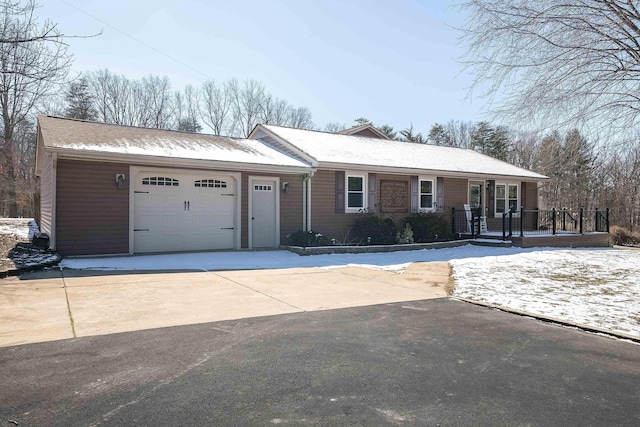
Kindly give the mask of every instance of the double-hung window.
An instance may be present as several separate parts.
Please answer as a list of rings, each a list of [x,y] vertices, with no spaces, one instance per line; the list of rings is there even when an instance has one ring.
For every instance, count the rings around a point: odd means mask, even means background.
[[[352,175],[346,174],[346,187],[347,191],[346,198],[346,212],[357,212],[366,208],[365,200],[366,186],[365,175]]]
[[[435,183],[433,179],[427,179],[421,178],[419,181],[419,189],[420,193],[419,197],[420,199],[420,203],[419,208],[421,212],[433,211],[435,207]]]
[[[513,210],[514,212],[518,212],[519,206],[519,189],[517,184],[496,184],[495,189],[496,193],[495,200],[496,205],[495,208],[496,215]]]

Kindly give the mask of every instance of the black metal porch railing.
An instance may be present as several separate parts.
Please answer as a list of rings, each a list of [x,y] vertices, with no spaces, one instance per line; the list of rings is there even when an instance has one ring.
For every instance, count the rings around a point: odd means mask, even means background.
[[[452,208],[452,226],[451,230],[454,236],[462,237],[462,235],[470,235],[474,238],[480,235],[481,225],[481,208],[471,208],[471,220],[469,217],[465,209],[458,209]]]
[[[580,209],[576,210],[563,209],[539,210],[526,210],[522,208],[518,210],[512,210],[502,214],[502,226],[501,230],[494,227],[500,227],[500,220],[491,220],[494,228],[490,228],[487,234],[498,237],[501,231],[503,240],[513,236],[553,235],[569,233],[580,234],[595,232],[609,232],[609,208],[602,210],[597,209],[591,210]],[[465,236],[477,237],[481,235],[481,208],[471,209],[470,216],[466,210],[452,208],[452,215],[451,230],[454,236],[460,237]]]
[[[565,209],[558,210],[554,208],[550,210],[526,210],[522,208],[518,211],[510,211],[503,213],[502,224],[502,230],[503,240],[516,234],[522,237],[526,235],[553,235],[569,233],[577,233],[581,234],[595,232],[609,232],[609,208],[602,210],[590,210],[580,209],[576,211]]]

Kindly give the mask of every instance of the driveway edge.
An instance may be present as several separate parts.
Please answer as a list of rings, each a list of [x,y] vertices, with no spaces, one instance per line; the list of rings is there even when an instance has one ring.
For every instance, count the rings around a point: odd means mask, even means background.
[[[561,319],[511,308],[494,304],[480,302],[461,297],[451,296],[452,299],[483,307],[490,308],[525,317],[529,317],[548,323],[557,324],[563,326],[576,328],[588,332],[600,334],[615,338],[631,341],[637,344],[640,344],[640,337],[596,327],[575,322],[571,322]]]

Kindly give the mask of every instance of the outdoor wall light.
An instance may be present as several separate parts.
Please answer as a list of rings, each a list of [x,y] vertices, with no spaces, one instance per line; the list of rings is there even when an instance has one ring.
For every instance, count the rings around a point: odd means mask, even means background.
[[[288,194],[290,191],[290,187],[289,182],[283,182],[282,185],[282,189],[285,194]]]
[[[122,190],[125,186],[126,178],[125,174],[116,174],[115,176],[115,180],[118,188]]]

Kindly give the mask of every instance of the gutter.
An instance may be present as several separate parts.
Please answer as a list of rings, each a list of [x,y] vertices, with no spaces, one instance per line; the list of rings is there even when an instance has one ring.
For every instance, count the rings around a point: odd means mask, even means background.
[[[58,154],[58,158],[77,160],[124,163],[131,165],[141,165],[164,166],[176,168],[197,168],[205,170],[217,169],[221,170],[245,172],[249,170],[253,172],[282,173],[309,173],[310,167],[303,164],[299,166],[241,162],[235,162],[214,160],[179,158],[156,156],[152,156],[140,154],[126,154],[110,153],[105,155],[105,152],[88,151],[84,153],[79,153],[76,151],[70,152],[64,149],[46,148],[50,151]]]

